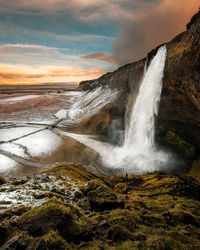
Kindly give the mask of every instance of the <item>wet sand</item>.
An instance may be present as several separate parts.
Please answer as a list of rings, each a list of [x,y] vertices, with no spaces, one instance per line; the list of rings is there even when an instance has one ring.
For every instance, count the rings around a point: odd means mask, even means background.
[[[9,89],[5,89],[0,85],[0,122],[9,121],[20,121],[27,120],[25,121],[42,120],[55,120],[54,116],[56,112],[65,107],[70,105],[66,97],[63,93],[76,90],[77,85],[73,86],[58,86],[57,88],[52,86],[47,86],[46,88],[43,86],[34,87],[28,86],[22,88],[18,86],[15,89],[13,86]]]
[[[65,137],[59,136],[60,146],[49,154],[45,152],[44,146],[48,139],[50,144],[55,143],[45,135],[40,135],[36,131],[35,137],[38,138],[38,145],[33,145],[34,147],[41,146],[41,152],[38,156],[30,153],[29,143],[35,144],[37,141],[35,143],[34,135],[27,135],[31,132],[25,131],[29,128],[32,129],[49,131],[53,136],[54,132],[51,126],[42,126],[46,124],[52,125],[57,123],[58,119],[55,115],[59,110],[69,108],[73,103],[73,94],[68,96],[69,92],[62,88],[56,89],[27,89],[23,92],[15,91],[14,89],[10,90],[0,90],[0,150],[4,158],[9,157],[7,165],[11,161],[15,161],[14,165],[6,170],[0,166],[0,175],[7,177],[20,177],[39,173],[49,167],[59,164],[68,163],[81,164],[89,166],[94,172],[98,172],[98,161],[99,157],[96,152],[73,139],[69,137]],[[11,146],[14,145],[25,151],[22,155],[22,160],[18,157],[19,149],[16,153],[11,150],[6,153],[2,151],[5,150],[2,145],[5,145],[4,141],[9,141],[9,135],[11,138]],[[23,138],[23,129],[25,136],[25,144],[21,144],[18,138]],[[8,139],[3,137],[4,130],[8,135]],[[37,126],[29,125],[36,122]],[[16,128],[16,133],[11,130]],[[44,150],[44,155],[42,151],[42,150]]]

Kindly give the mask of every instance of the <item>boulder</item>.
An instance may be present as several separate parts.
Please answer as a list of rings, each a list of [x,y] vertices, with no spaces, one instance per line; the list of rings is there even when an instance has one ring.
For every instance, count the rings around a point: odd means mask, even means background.
[[[77,226],[72,212],[70,208],[65,206],[53,203],[49,203],[48,205],[33,209],[24,214],[18,219],[16,224],[19,229],[25,231],[26,231],[31,235],[35,237],[39,237],[44,235],[51,230],[57,230],[64,239],[71,240],[79,231],[78,226]]]
[[[87,197],[89,201],[90,205],[90,209],[93,211],[102,211],[115,209],[120,208],[124,208],[125,205],[123,201],[116,196],[113,192],[103,185],[99,183],[96,181],[90,181],[87,185],[87,186],[83,188],[83,192]]]

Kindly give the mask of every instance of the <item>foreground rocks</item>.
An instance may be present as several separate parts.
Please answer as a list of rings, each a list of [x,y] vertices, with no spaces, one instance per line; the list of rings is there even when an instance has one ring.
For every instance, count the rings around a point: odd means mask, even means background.
[[[141,176],[130,175],[124,176],[117,174],[111,177],[96,175],[87,171],[84,167],[71,165],[62,165],[51,169],[39,175],[10,180],[0,186],[0,249],[200,249],[200,184],[198,180],[191,177],[189,173],[183,176],[173,176],[158,172]]]

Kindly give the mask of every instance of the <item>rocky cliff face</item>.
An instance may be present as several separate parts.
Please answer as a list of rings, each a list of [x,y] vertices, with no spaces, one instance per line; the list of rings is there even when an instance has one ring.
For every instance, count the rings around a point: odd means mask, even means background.
[[[137,62],[130,64],[128,64],[111,73],[108,73],[102,76],[98,79],[88,81],[84,81],[80,83],[79,88],[80,90],[89,91],[101,85],[102,87],[108,86],[112,89],[116,89],[119,90],[119,94],[117,98],[114,102],[107,105],[99,111],[99,112],[84,120],[82,122],[71,128],[72,131],[78,131],[84,133],[108,135],[110,130],[109,128],[113,126],[113,122],[117,121],[120,125],[119,129],[124,129],[124,124],[126,112],[132,105],[133,101],[134,101],[138,91],[141,79],[143,75],[146,60],[145,58]]]
[[[187,30],[180,34],[167,44],[168,50],[168,54],[165,67],[161,100],[157,122],[157,136],[161,143],[169,146],[173,148],[179,153],[186,156],[186,158],[194,158],[200,149],[200,12],[198,12],[191,20],[187,26]],[[152,57],[157,53],[157,48],[150,52],[147,57],[137,62],[123,66],[114,72],[104,75],[97,80],[87,81],[80,83],[80,89],[89,90],[101,85],[103,86],[108,85],[112,88],[118,88],[121,94],[115,102],[108,105],[100,111],[101,116],[97,114],[87,120],[82,122],[81,126],[89,132],[100,134],[106,134],[110,125],[114,119],[121,119],[124,123],[125,117],[125,109],[127,116],[135,99],[141,80],[144,70],[145,63],[150,61]],[[100,116],[99,120],[94,118]],[[95,121],[96,126],[92,122],[90,121]]]
[[[191,19],[191,21],[187,26],[187,30],[172,40],[168,45],[168,55],[165,68],[163,83],[163,89],[161,99],[159,116],[158,117],[158,127],[166,131],[171,130],[181,138],[189,143],[194,144],[198,151],[200,148],[200,11]]]

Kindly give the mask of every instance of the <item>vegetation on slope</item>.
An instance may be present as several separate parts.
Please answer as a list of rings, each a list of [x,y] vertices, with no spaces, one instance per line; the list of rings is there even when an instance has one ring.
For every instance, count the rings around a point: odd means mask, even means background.
[[[140,176],[132,175],[126,177],[118,174],[111,177],[99,176],[86,171],[82,166],[64,165],[49,169],[48,173],[55,177],[55,181],[62,182],[69,185],[75,184],[77,189],[72,199],[67,200],[65,191],[59,188],[52,191],[50,196],[46,194],[46,200],[41,206],[33,208],[28,206],[20,209],[18,208],[12,210],[12,217],[6,209],[1,214],[1,224],[0,228],[1,238],[1,249],[5,249],[12,245],[16,245],[16,249],[134,249],[200,249],[200,183],[190,176],[167,175],[161,172],[157,172]],[[27,187],[25,182],[15,183],[22,189]],[[44,174],[37,179],[39,184],[43,185]],[[43,198],[35,196],[35,200]],[[46,178],[46,184],[49,182]]]

